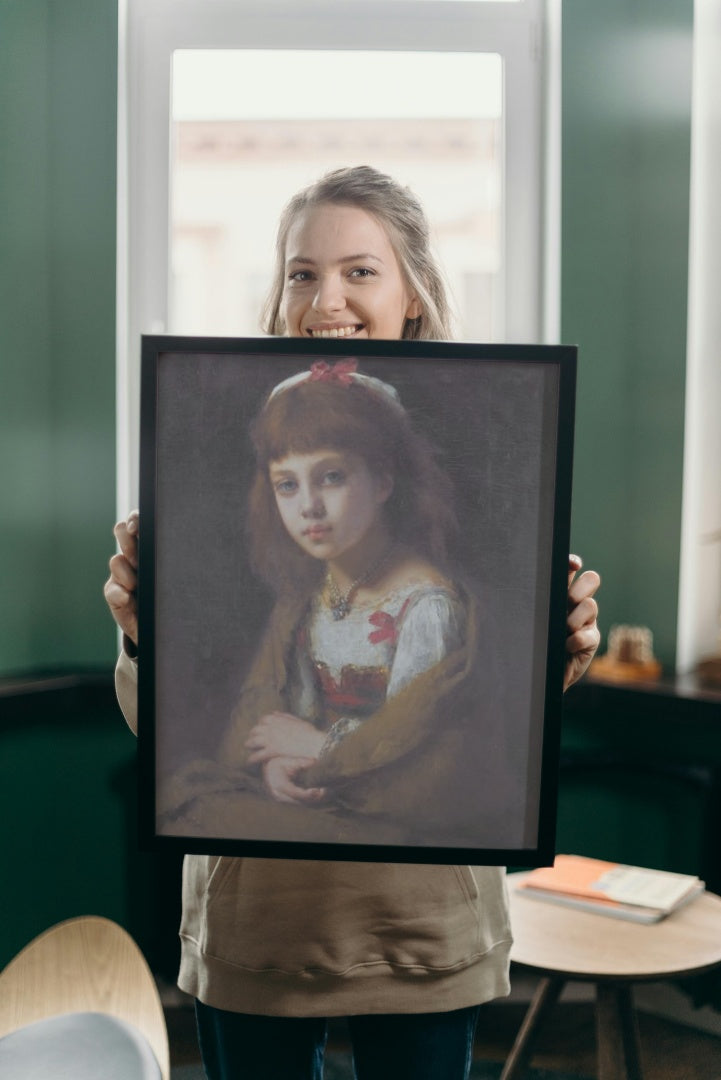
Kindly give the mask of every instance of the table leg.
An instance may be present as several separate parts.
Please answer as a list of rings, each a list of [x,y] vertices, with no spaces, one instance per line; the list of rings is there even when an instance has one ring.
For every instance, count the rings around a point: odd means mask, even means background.
[[[641,1071],[637,1022],[633,1006],[631,985],[627,983],[611,983],[597,983],[597,1008],[596,1013],[599,1080],[643,1080]]]
[[[557,1001],[566,979],[555,977],[547,977],[540,981],[501,1074],[500,1080],[520,1080],[530,1061],[536,1037],[542,1021]]]

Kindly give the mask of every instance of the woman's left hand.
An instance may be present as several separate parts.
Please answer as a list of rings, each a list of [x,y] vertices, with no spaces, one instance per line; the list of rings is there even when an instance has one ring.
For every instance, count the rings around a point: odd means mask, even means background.
[[[325,734],[319,731],[314,725],[291,714],[275,712],[263,716],[250,732],[244,746],[250,752],[247,760],[248,764],[264,763],[275,757],[292,757],[317,758],[325,739]]]
[[[593,597],[601,583],[600,576],[594,571],[586,571],[576,578],[583,565],[581,558],[575,555],[570,555],[568,577],[568,604],[566,648],[567,654],[563,687],[564,691],[572,685],[584,674],[591,662],[600,642],[600,633],[597,626],[598,605]]]

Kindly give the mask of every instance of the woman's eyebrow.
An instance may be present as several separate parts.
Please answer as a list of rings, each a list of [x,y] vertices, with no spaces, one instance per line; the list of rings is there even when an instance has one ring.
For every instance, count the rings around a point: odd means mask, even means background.
[[[338,261],[342,263],[371,260],[383,264],[383,260],[378,256],[368,252],[353,254],[341,257]],[[287,264],[316,266],[315,260],[300,255],[292,256],[287,259]]]
[[[371,253],[358,253],[342,257],[339,261],[344,263],[347,262],[371,260],[381,263],[384,261],[380,257]]]

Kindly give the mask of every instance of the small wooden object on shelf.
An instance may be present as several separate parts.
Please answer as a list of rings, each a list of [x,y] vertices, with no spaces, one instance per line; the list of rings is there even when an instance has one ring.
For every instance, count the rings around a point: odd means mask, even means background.
[[[653,655],[653,637],[650,629],[642,626],[615,625],[609,630],[607,653],[593,660],[588,673],[600,679],[619,682],[652,681],[661,677],[662,665]]]

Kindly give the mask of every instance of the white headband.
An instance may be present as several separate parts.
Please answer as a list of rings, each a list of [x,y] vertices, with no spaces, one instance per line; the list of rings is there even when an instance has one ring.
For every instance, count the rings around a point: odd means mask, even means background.
[[[394,387],[378,378],[357,372],[357,361],[353,359],[339,361],[332,365],[322,360],[314,362],[309,370],[298,373],[282,381],[270,393],[268,401],[272,400],[278,393],[292,388],[305,382],[321,382],[336,383],[347,386],[356,383],[383,396],[398,408],[402,408],[399,396]]]

